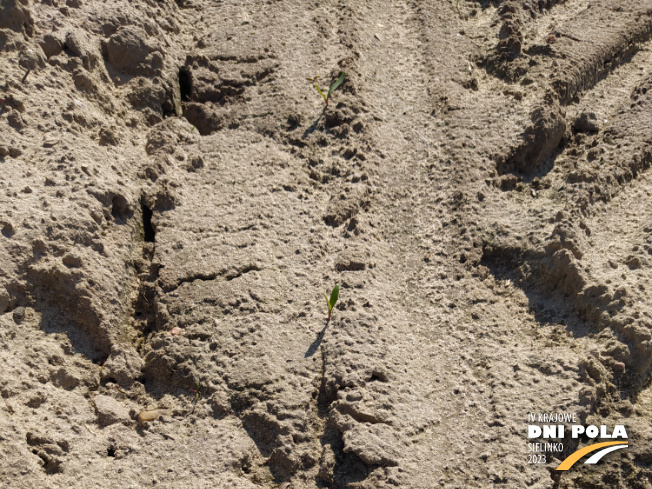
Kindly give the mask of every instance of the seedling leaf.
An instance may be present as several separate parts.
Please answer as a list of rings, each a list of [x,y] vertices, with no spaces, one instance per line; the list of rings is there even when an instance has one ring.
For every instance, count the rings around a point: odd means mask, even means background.
[[[339,294],[339,284],[336,284],[332,290],[330,298],[329,303],[331,306],[331,308],[334,307],[336,302],[337,302]]]
[[[326,103],[326,105],[328,104],[328,100],[327,96],[323,93],[317,84],[316,82],[314,85],[317,90],[319,93],[324,99]]]
[[[330,300],[328,297],[325,293],[322,292],[327,302],[328,306],[328,319],[326,320],[330,321],[331,317],[332,310],[334,306],[338,299],[339,293],[339,284],[336,284],[333,289],[331,293]]]
[[[346,73],[342,72],[338,79],[330,86],[328,92],[326,93],[323,92],[318,85],[317,81],[319,76],[305,78],[313,84],[315,88],[325,101],[326,106],[328,106],[329,99],[332,92],[340,86],[343,82],[346,76]]]
[[[342,72],[339,78],[330,86],[326,99],[327,100],[329,99],[332,92],[340,86],[343,82],[346,76],[346,72]],[[339,286],[338,289],[339,291]]]

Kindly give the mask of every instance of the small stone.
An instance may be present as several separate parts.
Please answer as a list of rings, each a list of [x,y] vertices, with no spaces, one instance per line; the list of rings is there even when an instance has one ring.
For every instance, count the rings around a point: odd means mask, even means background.
[[[613,365],[612,369],[613,367],[614,372],[624,373],[626,368],[626,367],[625,363],[621,362],[617,362]]]
[[[66,35],[64,44],[68,53],[76,57],[84,57],[87,53],[87,46],[88,38],[82,30],[75,30],[69,31]],[[63,7],[68,11],[67,7]],[[65,12],[64,15],[68,15]]]
[[[637,269],[641,267],[642,265],[642,261],[640,257],[633,255],[629,255],[625,260],[625,264],[631,269]]]
[[[596,115],[592,112],[584,112],[574,121],[573,127],[576,131],[581,132],[587,133],[598,132],[599,128]]]
[[[110,38],[107,44],[107,49],[108,61],[118,69],[126,73],[135,74],[139,64],[145,62],[146,58],[150,51],[147,41],[147,35],[145,31],[138,27],[129,26],[122,28]]]
[[[67,253],[63,258],[62,260],[64,264],[68,267],[73,268],[78,268],[82,266],[82,260],[80,256],[78,254],[74,253]]]
[[[45,55],[40,51],[35,51],[32,49],[28,49],[20,53],[19,58],[19,65],[26,70],[34,70],[45,67]]]
[[[138,417],[139,423],[144,423],[156,420],[163,414],[162,410],[155,409],[153,410],[146,410],[139,413]]]
[[[23,307],[17,307],[13,312],[13,319],[16,324],[20,324],[24,319],[25,317],[25,308]]]
[[[135,380],[140,377],[143,365],[142,359],[134,349],[123,346],[114,346],[109,357],[102,367],[101,376],[103,380],[111,380],[117,383],[120,387],[127,388],[131,387]]]
[[[51,380],[55,386],[60,387],[64,389],[69,391],[75,389],[80,383],[80,379],[76,371],[68,371],[66,368],[62,367],[57,370],[53,371],[51,375]]]
[[[42,255],[43,254],[47,251],[47,246],[43,240],[37,238],[32,242],[32,246],[34,254]]]
[[[361,271],[365,270],[366,266],[366,261],[364,257],[351,252],[344,252],[338,259],[335,265],[336,270],[340,272],[345,271]]]
[[[126,408],[120,403],[112,397],[105,395],[96,395],[94,401],[98,422],[102,426],[106,426],[117,423],[128,423],[130,420],[129,414]]]
[[[47,58],[58,55],[62,52],[63,48],[63,41],[53,34],[49,33],[44,35],[42,39],[39,44]]]

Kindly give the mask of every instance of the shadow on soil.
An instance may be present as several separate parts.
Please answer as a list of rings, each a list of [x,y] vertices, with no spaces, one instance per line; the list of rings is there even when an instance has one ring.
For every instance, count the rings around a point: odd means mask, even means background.
[[[562,325],[576,337],[583,337],[596,332],[579,317],[572,297],[566,295],[558,289],[558,285],[545,278],[548,274],[546,268],[552,266],[545,252],[527,251],[516,248],[495,247],[491,248],[486,247],[480,264],[487,267],[496,280],[510,280],[523,291],[527,298],[530,312],[534,315],[535,320],[542,326]]]
[[[302,136],[302,139],[305,139],[316,130],[320,122],[326,111],[327,107],[328,106],[325,106],[318,118],[314,121],[312,125],[307,129],[306,130]]]
[[[329,324],[329,320],[327,320],[323,328],[320,332],[317,338],[310,346],[306,352],[303,358],[308,358],[313,356],[317,351],[323,339]]]
[[[552,263],[544,252],[526,251],[516,248],[486,247],[480,264],[487,267],[496,280],[510,280],[523,291],[528,301],[529,310],[540,327],[561,325],[576,339],[599,333],[610,325],[604,323],[600,324],[584,317],[583,310],[588,306],[577,303],[577,294],[569,294],[560,290],[560,284],[548,277],[555,276]],[[640,391],[652,383],[652,367],[646,372],[637,372],[634,368],[623,375],[615,375],[614,380],[621,399],[629,399],[635,403]],[[611,332],[616,340],[628,346],[631,352],[635,352],[636,348],[618,329],[611,327]],[[589,306],[591,316],[600,317],[609,312],[607,308],[594,303]]]

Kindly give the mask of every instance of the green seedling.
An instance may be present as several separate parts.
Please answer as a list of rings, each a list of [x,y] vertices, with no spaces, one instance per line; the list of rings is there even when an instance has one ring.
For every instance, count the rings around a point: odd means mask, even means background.
[[[190,412],[187,416],[191,415],[194,413],[196,406],[202,395],[202,387],[199,381],[195,380],[195,389],[189,389],[190,392],[194,393],[194,397],[192,410]]]
[[[323,294],[326,299],[328,306],[328,317],[327,321],[330,321],[331,317],[332,310],[336,303],[338,299],[339,293],[339,284],[336,284],[332,290],[329,300],[328,296],[324,293]]]
[[[191,389],[189,390],[195,394],[195,396],[193,402],[195,404],[198,402],[201,396],[201,384],[197,380],[195,384],[195,389]]]
[[[311,78],[306,79],[315,85],[314,86],[319,93],[323,98],[327,107],[331,95],[333,91],[339,87],[343,82],[346,76],[346,72],[342,72],[337,80],[331,84],[326,94],[322,91],[318,85],[317,81],[319,76]]]

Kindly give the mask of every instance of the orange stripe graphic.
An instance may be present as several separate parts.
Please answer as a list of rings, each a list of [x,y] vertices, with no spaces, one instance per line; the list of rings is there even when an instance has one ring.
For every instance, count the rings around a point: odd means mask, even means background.
[[[558,466],[556,470],[567,470],[571,468],[577,461],[585,455],[601,448],[602,448],[614,445],[625,445],[629,442],[623,441],[615,441],[611,442],[605,442],[593,444],[585,447],[575,452],[569,456]]]

